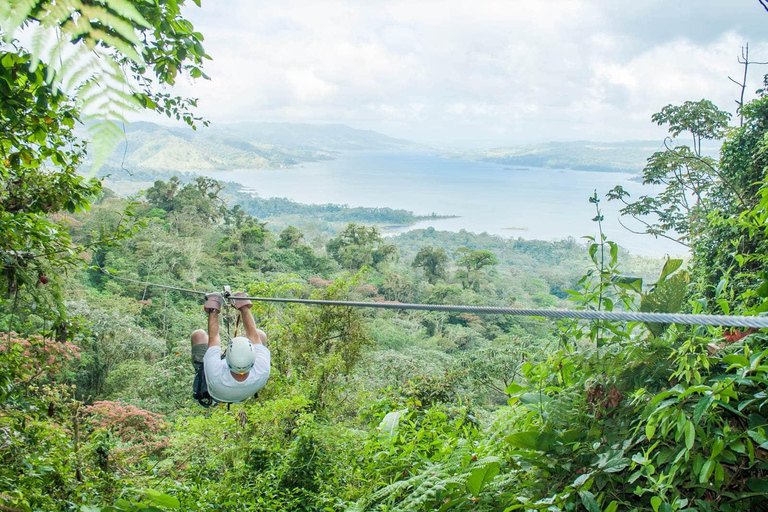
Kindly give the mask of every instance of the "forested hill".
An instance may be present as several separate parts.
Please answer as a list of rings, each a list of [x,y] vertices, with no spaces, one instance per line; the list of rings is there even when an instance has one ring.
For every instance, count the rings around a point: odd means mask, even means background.
[[[112,165],[134,171],[143,170],[201,171],[210,170],[278,168],[293,166],[305,162],[332,159],[337,152],[352,150],[380,150],[413,148],[416,144],[367,130],[360,130],[339,124],[322,125],[289,123],[242,123],[217,125],[195,131],[186,127],[170,127],[147,122],[137,122],[126,126],[126,140],[118,146],[109,161]]]
[[[662,143],[657,141],[630,141],[609,143],[581,141],[565,142],[552,142],[530,145],[496,148],[464,154],[459,157],[473,160],[527,167],[562,168],[578,170],[639,173],[645,165],[647,158],[653,153],[664,149]]]

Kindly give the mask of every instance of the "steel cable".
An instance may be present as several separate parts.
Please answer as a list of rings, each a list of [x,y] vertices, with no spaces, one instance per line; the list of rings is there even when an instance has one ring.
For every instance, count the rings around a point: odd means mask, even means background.
[[[311,305],[338,306],[365,308],[435,311],[462,313],[487,314],[552,318],[569,318],[585,320],[598,320],[628,322],[640,322],[751,328],[768,328],[768,316],[743,316],[639,312],[628,312],[518,308],[483,306],[446,305],[432,304],[416,304],[393,302],[364,302],[250,296],[237,298],[263,302],[292,303]],[[115,279],[182,292],[206,295],[207,292],[151,283],[143,281],[116,276],[99,267],[105,273]]]

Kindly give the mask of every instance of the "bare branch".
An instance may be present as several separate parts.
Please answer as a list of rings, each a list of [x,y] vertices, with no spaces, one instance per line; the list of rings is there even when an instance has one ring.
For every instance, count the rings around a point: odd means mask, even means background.
[[[766,0],[759,0],[760,3],[767,12],[768,12],[768,3],[767,5]]]
[[[742,83],[741,83],[729,76],[728,75],[728,79],[732,81],[734,83],[740,87],[742,86]]]
[[[644,235],[651,235],[655,237],[662,237],[679,244],[690,249],[690,245],[680,240],[667,235],[663,233],[657,233],[659,234],[644,232],[640,232],[633,230],[625,225],[618,217],[618,221],[622,227],[635,234]],[[651,226],[646,222],[633,215],[632,216],[634,219],[649,227]]]

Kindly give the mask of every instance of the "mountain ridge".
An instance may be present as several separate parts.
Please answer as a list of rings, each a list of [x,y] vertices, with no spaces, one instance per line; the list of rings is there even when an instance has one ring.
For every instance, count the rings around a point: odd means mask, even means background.
[[[137,170],[207,171],[216,170],[286,168],[306,162],[313,162],[332,159],[341,151],[368,150],[399,150],[417,148],[416,144],[409,141],[394,138],[369,130],[359,130],[342,124],[318,125],[295,123],[239,123],[218,125],[197,131],[187,127],[168,126],[145,121],[139,121],[126,126],[126,139],[115,150],[107,163],[118,167]]]
[[[561,168],[576,170],[606,172],[625,172],[635,174],[641,172],[647,160],[654,152],[663,150],[663,142],[656,140],[631,140],[615,142],[581,141],[562,141],[512,146],[505,146],[451,155],[457,158],[524,167]]]

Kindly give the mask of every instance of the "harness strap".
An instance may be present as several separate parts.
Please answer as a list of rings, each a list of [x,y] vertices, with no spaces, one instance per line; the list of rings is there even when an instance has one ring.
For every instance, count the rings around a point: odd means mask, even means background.
[[[238,311],[237,309],[238,313],[236,321],[234,334],[233,338],[238,336],[238,330],[241,322],[242,316],[242,315],[239,309]]]

